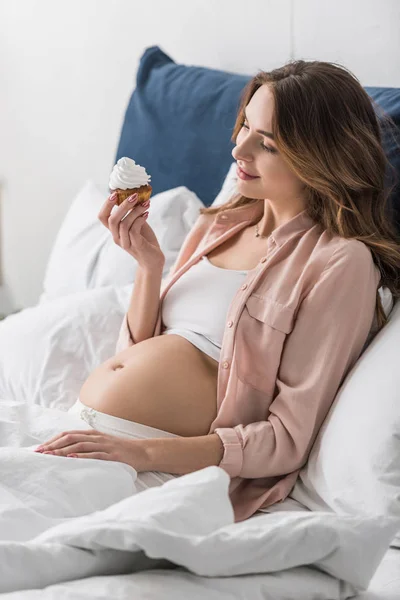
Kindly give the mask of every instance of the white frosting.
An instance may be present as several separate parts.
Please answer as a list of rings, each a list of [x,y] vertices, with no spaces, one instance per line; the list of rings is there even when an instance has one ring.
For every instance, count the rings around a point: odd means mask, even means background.
[[[127,157],[124,157],[119,160],[112,170],[109,181],[109,190],[121,189],[124,190],[134,188],[139,188],[139,187],[150,183],[151,176],[148,175],[145,168],[135,163],[135,161]]]

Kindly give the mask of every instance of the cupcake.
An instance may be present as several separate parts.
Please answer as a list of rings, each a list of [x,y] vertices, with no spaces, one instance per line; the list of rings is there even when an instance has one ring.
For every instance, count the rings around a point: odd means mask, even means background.
[[[152,192],[152,188],[149,182],[151,178],[147,173],[144,167],[136,164],[134,160],[127,157],[124,157],[118,160],[111,173],[109,183],[110,193],[117,192],[117,200],[116,204],[119,205],[129,196],[136,193],[138,194],[138,204],[146,202],[150,197]]]

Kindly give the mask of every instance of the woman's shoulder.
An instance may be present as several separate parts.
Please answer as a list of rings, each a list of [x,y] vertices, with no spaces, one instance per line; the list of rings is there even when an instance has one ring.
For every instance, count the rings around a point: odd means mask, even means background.
[[[363,280],[369,280],[374,286],[380,282],[380,272],[374,261],[372,253],[368,245],[358,239],[329,234],[325,231],[312,242],[309,255],[307,259],[304,271],[304,281],[305,289],[310,289],[319,283],[327,281],[337,281],[340,286],[346,285],[356,286]]]
[[[326,268],[333,266],[340,263],[347,263],[356,266],[371,266],[374,262],[371,250],[369,246],[360,240],[353,238],[347,238],[337,235],[327,235],[322,237],[319,247],[325,261]]]

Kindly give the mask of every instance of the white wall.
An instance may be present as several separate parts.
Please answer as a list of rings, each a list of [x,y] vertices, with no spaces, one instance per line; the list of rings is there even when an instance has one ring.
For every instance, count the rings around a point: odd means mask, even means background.
[[[0,180],[3,185],[1,215],[4,284],[0,296],[0,313],[6,290],[12,304],[20,308],[34,305],[39,297],[47,258],[58,229],[74,195],[89,177],[105,185],[112,166],[124,111],[133,86],[138,62],[144,48],[158,44],[177,61],[251,74],[257,70],[277,67],[291,58],[320,59],[344,63],[357,75],[363,85],[400,86],[400,2],[396,0],[228,0],[41,0],[0,0]]]

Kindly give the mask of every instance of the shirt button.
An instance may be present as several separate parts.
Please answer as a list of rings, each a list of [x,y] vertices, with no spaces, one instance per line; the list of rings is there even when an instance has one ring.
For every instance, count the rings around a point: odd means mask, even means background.
[[[228,361],[224,361],[222,364],[222,366],[225,370],[226,369],[229,367],[229,363]]]
[[[232,327],[233,323],[234,322],[230,320],[230,321],[227,322],[227,327],[230,327],[228,328]]]
[[[260,262],[263,263],[265,263],[267,259],[268,258],[263,257],[265,258],[262,258]]]
[[[242,290],[244,290],[249,286],[247,284],[243,284],[241,287]]]

